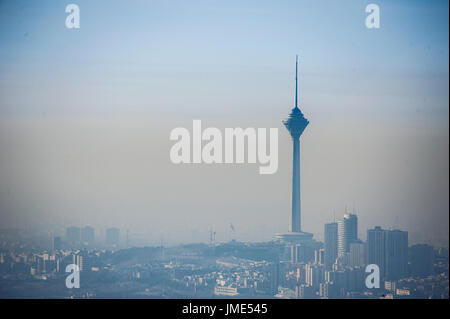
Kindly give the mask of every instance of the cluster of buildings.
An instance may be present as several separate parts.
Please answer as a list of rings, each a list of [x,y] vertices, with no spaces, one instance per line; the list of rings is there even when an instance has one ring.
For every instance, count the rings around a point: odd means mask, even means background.
[[[30,275],[36,279],[41,279],[45,280],[53,274],[61,273],[65,274],[66,267],[70,264],[76,264],[81,271],[98,271],[99,269],[98,262],[101,251],[75,250],[57,250],[57,251],[29,252],[13,253],[15,252],[4,252],[0,253],[0,271],[5,275]]]
[[[52,236],[52,250],[60,250],[63,248],[68,248],[72,249],[77,248],[93,248],[95,244],[98,247],[101,241],[96,240],[95,233],[95,229],[89,226],[81,227],[77,227],[74,226],[66,228],[66,234],[65,239],[59,236]],[[107,247],[112,247],[116,248],[119,247],[120,239],[120,230],[114,227],[106,229],[104,240],[102,243]]]
[[[325,266],[329,269],[338,267],[336,265],[351,267],[361,267],[370,264],[376,264],[380,268],[381,278],[388,280],[398,280],[408,274],[408,232],[399,230],[391,230],[383,229],[378,226],[367,231],[367,241],[363,242],[358,237],[358,220],[356,215],[352,214],[345,214],[343,218],[337,222],[325,224],[324,233],[324,252]],[[432,259],[425,260],[428,264],[427,268],[431,268]],[[424,245],[423,247],[428,247],[428,251],[432,251],[432,247]],[[414,249],[415,254],[420,251]],[[415,262],[420,262],[416,258]]]
[[[324,243],[319,243],[311,240],[300,242],[293,242],[287,243],[292,271],[287,275],[291,277],[291,287],[293,284],[296,298],[341,298],[351,296],[360,296],[371,295],[372,291],[365,286],[365,279],[368,274],[364,271],[367,265],[374,264],[378,266],[380,271],[380,284],[383,292],[387,291],[392,292],[396,295],[411,295],[410,288],[402,282],[407,278],[426,278],[433,275],[433,266],[435,262],[435,250],[431,245],[421,244],[408,246],[408,231],[382,229],[378,226],[368,230],[366,243],[358,238],[358,217],[354,214],[345,214],[343,218],[336,222],[324,224]]]
[[[300,138],[309,123],[299,108],[297,98],[297,74],[296,77],[295,105],[288,117],[283,123],[291,135],[293,147],[291,228],[289,232],[275,235],[276,240],[287,247],[290,254],[290,260],[294,269],[287,272],[288,277],[295,278],[288,283],[291,287],[283,287],[282,292],[276,295],[283,297],[292,296],[292,290],[295,290],[295,298],[313,298],[318,297],[327,298],[370,295],[374,292],[365,288],[365,266],[371,264],[377,265],[380,272],[380,278],[382,289],[402,296],[411,295],[411,291],[406,287],[399,287],[400,280],[413,276],[427,277],[431,275],[433,266],[433,247],[426,245],[415,245],[410,249],[408,245],[408,231],[382,229],[378,226],[367,231],[367,241],[363,242],[358,237],[358,219],[356,215],[347,213],[337,222],[325,224],[323,245],[313,239],[313,234],[302,231],[301,222],[300,185]],[[448,295],[448,268],[444,274],[447,278],[447,292],[442,292]],[[293,285],[295,289],[289,290]]]
[[[375,236],[369,235],[366,243],[341,233],[338,226],[337,231],[328,235],[335,241],[315,242],[310,247],[306,243],[291,245],[276,241],[261,243],[246,243],[232,242],[213,245],[202,244],[167,247],[147,247],[112,250],[106,249],[81,249],[41,250],[2,246],[0,252],[0,296],[20,296],[29,297],[34,292],[50,297],[89,296],[122,298],[123,296],[140,297],[214,298],[372,298],[448,298],[448,249],[440,249],[424,244],[403,247],[405,239],[395,231],[381,229],[377,227],[367,232],[375,232]],[[368,289],[365,285],[365,267],[372,255],[377,258],[382,274],[380,289]],[[68,264],[77,264],[81,272],[81,289],[64,289],[65,269]],[[350,242],[347,249],[339,252],[339,238],[347,238]],[[325,229],[336,229],[335,225]]]

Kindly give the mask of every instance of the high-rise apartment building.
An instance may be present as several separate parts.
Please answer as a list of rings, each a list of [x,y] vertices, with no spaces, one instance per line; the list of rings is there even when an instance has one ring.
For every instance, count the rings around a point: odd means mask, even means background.
[[[327,269],[331,269],[331,267],[335,262],[338,255],[338,224],[334,222],[332,223],[325,224],[324,231],[325,247],[325,265]]]
[[[354,242],[358,240],[357,221],[357,216],[354,214],[345,214],[343,218],[338,221],[338,255],[341,255],[350,251],[350,243]]]

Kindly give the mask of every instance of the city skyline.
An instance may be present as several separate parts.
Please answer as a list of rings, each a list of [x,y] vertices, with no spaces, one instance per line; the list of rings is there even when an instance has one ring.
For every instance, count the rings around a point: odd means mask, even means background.
[[[235,233],[224,240],[216,241],[216,232],[212,227],[208,233],[208,237],[202,241],[173,243],[169,241],[163,236],[154,242],[149,242],[133,243],[129,230],[121,229],[117,227],[107,227],[95,228],[88,224],[77,226],[67,226],[61,231],[57,233],[51,232],[43,232],[51,238],[63,238],[70,245],[71,241],[77,241],[80,245],[89,240],[84,240],[83,233],[87,230],[92,232],[91,242],[98,244],[103,244],[108,242],[108,231],[116,232],[118,240],[113,241],[117,243],[120,242],[121,246],[116,248],[122,248],[132,246],[139,247],[166,244],[164,245],[174,246],[186,244],[195,244],[200,243],[207,244],[211,244],[212,240],[211,233],[214,232],[214,244],[225,243],[233,241],[246,242],[236,237]],[[357,233],[363,234],[367,234],[369,230],[385,228],[386,231],[405,231],[402,227],[394,226],[390,226],[386,227],[375,224],[365,229],[358,231],[358,216],[347,211],[341,216],[343,217],[336,219],[334,215],[334,221],[329,223],[324,223],[322,226],[323,231],[318,237],[322,238],[318,241],[326,247],[327,243],[327,232],[331,232],[331,237],[336,244],[333,261],[340,255],[350,252],[350,244],[362,241]],[[1,231],[27,231],[23,229],[10,229],[0,228]],[[285,234],[274,234],[270,241],[278,241],[277,236]],[[429,242],[426,241],[422,242],[413,242],[413,245],[422,244],[428,244]],[[367,242],[369,236],[360,236],[364,238],[363,242]],[[448,245],[439,245],[435,247],[449,248]],[[79,233],[74,237],[73,232]],[[79,238],[75,240],[69,238]],[[256,244],[260,241],[254,241]],[[122,245],[127,242],[126,246]]]
[[[246,243],[238,242],[199,244],[186,243],[178,246],[164,246],[130,247],[119,242],[119,228],[109,228],[104,242],[86,243],[84,237],[92,238],[92,227],[67,227],[66,243],[59,237],[52,238],[51,250],[36,246],[37,242],[32,238],[16,241],[11,235],[0,230],[0,274],[5,287],[14,282],[14,289],[0,289],[0,296],[5,297],[76,298],[184,298],[251,298],[316,299],[368,298],[383,299],[448,298],[448,250],[424,244],[408,245],[408,232],[384,229],[378,226],[367,230],[367,243],[361,242],[355,235],[358,224],[356,215],[346,214],[336,222],[325,224],[325,232],[329,231],[328,242],[310,247],[313,242],[296,244],[287,251],[284,243],[275,241],[268,243]],[[83,285],[75,291],[62,289],[60,281],[65,278],[64,268],[74,264],[80,270]],[[364,285],[367,264],[380,266],[380,287],[373,289]],[[116,287],[118,283],[128,285],[126,291]],[[342,243],[343,237],[348,241],[349,249],[345,249]],[[328,264],[330,252],[334,253],[336,259]],[[33,289],[26,289],[31,284],[35,285]],[[176,276],[175,268],[180,270]]]
[[[276,6],[264,0],[257,4],[197,2],[189,5],[175,1],[169,6],[159,2],[140,2],[134,7],[121,3],[81,1],[82,25],[78,31],[65,28],[65,6],[48,1],[28,3],[21,1],[3,1],[0,5],[1,47],[0,116],[0,218],[3,227],[31,228],[51,232],[63,232],[67,225],[90,225],[98,229],[115,226],[129,231],[131,236],[154,244],[164,240],[171,243],[208,241],[210,228],[215,228],[217,241],[226,241],[233,235],[243,241],[267,241],[276,233],[288,232],[291,209],[292,144],[281,121],[294,103],[293,54],[299,53],[301,61],[302,110],[312,122],[302,135],[302,228],[323,241],[323,225],[346,212],[345,207],[357,213],[361,229],[397,227],[408,231],[412,243],[448,244],[448,2],[436,1],[431,4],[381,1],[382,27],[375,31],[365,27],[365,5],[347,1],[309,5],[303,2],[285,1]],[[167,136],[174,127],[187,127],[195,117],[214,127],[275,127],[279,129],[279,171],[273,176],[260,176],[247,166],[175,166],[167,159],[171,144]],[[365,241],[366,233],[357,234]]]
[[[167,244],[173,246],[190,243],[210,243],[211,229],[217,236],[217,228],[211,227],[206,229],[198,235],[199,240],[189,241],[189,239],[183,240],[171,240],[170,233],[158,232],[151,233],[151,228],[148,228],[148,233],[140,233],[130,229],[129,227],[121,228],[116,224],[112,224],[111,226],[97,225],[90,223],[86,223],[63,225],[52,228],[43,224],[39,227],[1,227],[0,230],[24,231],[33,234],[47,235],[49,236],[66,237],[67,228],[77,228],[81,231],[86,228],[94,229],[96,238],[100,237],[104,238],[108,229],[118,229],[130,236],[131,242],[134,241],[136,246],[158,245],[163,241]],[[230,223],[227,223],[224,228],[226,231],[218,236],[217,242],[225,243],[234,240],[245,242],[262,242],[274,240],[275,233],[273,233],[265,239],[245,240],[245,234],[238,233],[230,227]],[[389,225],[382,223],[375,223],[366,227],[365,230],[358,230],[358,237],[365,241],[367,240],[366,234],[366,230],[377,227],[381,227],[390,230],[406,230],[402,225]],[[333,213],[329,220],[325,221],[322,225],[322,230],[324,225],[336,224],[336,233],[340,222],[343,225],[346,216],[357,216],[354,211],[346,209],[340,218],[336,219],[336,211],[333,210]],[[449,248],[449,242],[433,243],[431,237],[412,241],[413,244],[431,244],[437,247]],[[325,243],[326,231],[314,232],[314,238]],[[148,236],[150,232],[152,236]]]

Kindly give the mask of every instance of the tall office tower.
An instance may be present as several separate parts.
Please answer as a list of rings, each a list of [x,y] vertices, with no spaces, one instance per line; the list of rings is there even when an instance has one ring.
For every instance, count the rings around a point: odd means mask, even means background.
[[[301,213],[300,190],[300,137],[307,126],[309,122],[298,107],[298,58],[297,56],[296,65],[296,77],[295,100],[295,106],[292,110],[287,120],[283,121],[283,123],[291,135],[293,143],[293,164],[292,187],[292,207],[291,228],[291,232],[301,232]]]
[[[378,226],[368,231],[367,236],[368,258],[368,264],[377,264],[380,269],[380,275],[383,280],[397,280],[406,276],[407,275],[408,257],[408,232],[397,230],[384,230]]]
[[[331,269],[331,267],[335,262],[338,255],[338,224],[334,222],[332,223],[325,224],[324,230],[325,244],[325,265],[327,269]]]
[[[115,245],[117,246],[119,245],[120,233],[119,229],[117,228],[110,228],[106,230],[106,244],[111,246]]]
[[[349,252],[350,247],[350,243],[358,240],[357,227],[357,216],[353,214],[345,214],[343,219],[338,221],[338,255],[341,255],[345,253]]]
[[[367,232],[367,264],[375,264],[379,267],[380,271],[380,277],[384,279],[385,271],[385,246],[386,238],[385,240],[386,235],[385,231],[379,226],[377,226],[373,229],[369,229]]]
[[[432,274],[433,270],[434,254],[432,246],[425,244],[417,244],[410,247],[411,263],[411,274],[415,277],[426,277]]]
[[[78,227],[68,227],[66,230],[66,239],[68,243],[72,245],[77,244],[80,242],[81,237],[80,228]]]
[[[408,232],[399,230],[388,230],[386,238],[386,254],[385,261],[386,279],[391,280],[397,280],[406,277],[408,273]]]
[[[62,242],[61,237],[55,236],[57,237],[53,237],[52,242],[52,250],[53,252],[59,250],[63,249],[62,248]]]
[[[94,239],[95,237],[94,232],[95,234],[94,228],[90,227],[91,226],[87,226],[81,229],[81,242],[90,246],[94,244]]]

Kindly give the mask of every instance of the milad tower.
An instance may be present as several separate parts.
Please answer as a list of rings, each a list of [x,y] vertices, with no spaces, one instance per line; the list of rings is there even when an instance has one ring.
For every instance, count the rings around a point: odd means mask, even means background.
[[[301,223],[301,209],[300,186],[300,138],[303,132],[309,123],[309,122],[304,116],[298,106],[298,56],[296,56],[295,96],[295,105],[288,117],[283,123],[291,135],[293,143],[293,158],[292,181],[292,203],[291,228],[289,233],[281,234],[277,234],[276,238],[280,239],[287,242],[292,242],[301,243],[312,240],[313,234],[302,232]]]

